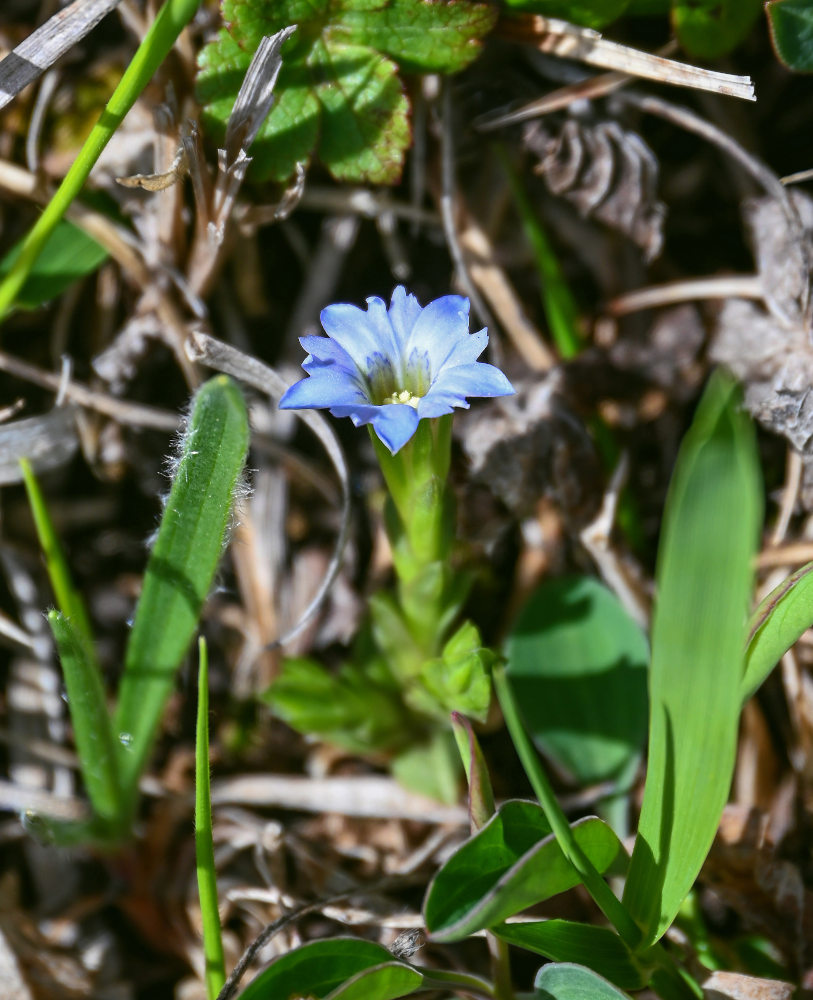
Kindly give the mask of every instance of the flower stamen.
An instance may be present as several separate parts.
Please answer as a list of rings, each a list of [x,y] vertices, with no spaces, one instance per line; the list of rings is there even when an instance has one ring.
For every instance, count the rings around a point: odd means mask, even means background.
[[[418,408],[419,402],[422,397],[418,395],[414,395],[411,391],[404,389],[399,391],[393,391],[392,394],[383,399],[381,405],[390,404],[404,404],[409,405],[416,409]]]

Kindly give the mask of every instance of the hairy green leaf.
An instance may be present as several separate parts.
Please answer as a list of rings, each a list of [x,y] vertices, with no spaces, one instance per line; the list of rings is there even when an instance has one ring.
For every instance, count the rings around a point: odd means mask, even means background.
[[[291,176],[297,163],[309,160],[318,146],[319,157],[334,176],[342,180],[393,183],[400,178],[404,153],[410,142],[409,102],[398,72],[456,72],[477,56],[482,37],[490,31],[496,21],[496,6],[464,0],[222,0],[224,29],[200,54],[197,87],[207,122],[217,135],[222,135],[240,84],[261,38],[295,23],[299,29],[283,48],[283,66],[276,86],[277,100],[251,148],[254,176],[284,181]]]
[[[512,923],[504,923],[492,928],[493,933],[508,943],[541,954],[555,962],[568,962],[589,960],[591,969],[621,988],[635,990],[643,988],[649,980],[648,970],[644,969],[618,935],[610,929],[558,919]]]
[[[761,521],[762,493],[753,429],[747,416],[739,409],[736,386],[718,372],[711,379],[679,454],[666,505],[657,566],[657,600],[653,616],[648,770],[638,832],[623,901],[643,931],[642,948],[656,941],[671,923],[698,874],[712,842],[729,791],[734,765],[741,699],[747,606],[751,595],[754,559]]]
[[[491,927],[524,909],[572,887],[581,880],[556,843],[541,807],[533,802],[509,801],[469,840],[458,849],[435,876],[428,890],[424,905],[425,922],[434,939],[441,941],[459,940],[480,929]],[[603,872],[624,861],[625,855],[616,834],[598,818],[588,818],[572,825],[575,842],[597,870]]]
[[[279,957],[254,979],[240,995],[240,1000],[266,1000],[270,998],[313,997],[323,1000],[390,1000],[407,995],[420,987],[424,976],[406,963],[398,962],[382,945],[356,938],[333,938],[310,942]]]
[[[121,771],[125,792],[134,799],[138,779],[145,765],[166,703],[174,685],[176,672],[187,651],[220,558],[237,481],[243,468],[248,442],[248,423],[245,403],[235,383],[225,376],[216,376],[198,389],[181,446],[181,455],[156,540],[149,559],[128,645],[114,724],[122,744]]]
[[[813,0],[770,0],[765,5],[769,23],[773,45],[778,57],[790,68],[799,72],[813,72]]]
[[[762,0],[672,0],[672,21],[679,40],[689,54],[697,58],[713,59],[730,51],[743,41],[752,28],[762,8]]]
[[[538,748],[578,781],[585,784],[622,777],[638,761],[646,735],[648,642],[641,630],[629,617],[615,596],[599,581],[590,577],[566,577],[545,581],[530,598],[510,634],[506,645],[507,673],[527,729]]]

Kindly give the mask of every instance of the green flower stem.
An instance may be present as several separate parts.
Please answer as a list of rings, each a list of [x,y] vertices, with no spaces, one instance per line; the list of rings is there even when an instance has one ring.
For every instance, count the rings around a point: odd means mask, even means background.
[[[421,421],[414,436],[396,455],[392,455],[371,429],[371,436],[388,490],[392,506],[386,519],[398,584],[398,603],[414,640],[420,660],[436,656],[441,649],[451,598],[451,574],[448,567],[455,539],[454,501],[447,484],[451,447],[451,415],[437,419]]]
[[[4,281],[0,285],[0,322],[7,316],[46,242],[74,199],[78,196],[96,162],[110,139],[169,52],[181,31],[195,14],[201,0],[166,0],[135,54],[106,106],[65,177],[38,220],[23,242],[20,255]]]
[[[226,981],[225,961],[219,912],[213,840],[210,789],[208,711],[208,654],[205,640],[201,637],[198,644],[199,652],[199,686],[195,762],[195,835],[197,880],[202,919],[203,945],[205,960],[205,978],[208,1000],[215,1000]]]

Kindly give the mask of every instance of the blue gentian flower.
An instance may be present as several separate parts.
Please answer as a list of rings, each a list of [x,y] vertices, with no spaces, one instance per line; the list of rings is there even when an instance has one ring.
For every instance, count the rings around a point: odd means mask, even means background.
[[[278,405],[285,409],[326,408],[336,417],[349,416],[357,427],[369,423],[393,455],[411,439],[421,419],[439,417],[452,412],[455,407],[469,408],[466,397],[493,397],[514,394],[513,386],[497,367],[476,361],[488,343],[487,330],[469,334],[469,299],[454,295],[442,296],[422,308],[416,298],[399,285],[394,291],[389,309],[380,297],[367,298],[367,311],[343,302],[325,307],[320,318],[327,337],[307,336],[299,340],[308,355],[302,366],[309,375],[288,389]]]

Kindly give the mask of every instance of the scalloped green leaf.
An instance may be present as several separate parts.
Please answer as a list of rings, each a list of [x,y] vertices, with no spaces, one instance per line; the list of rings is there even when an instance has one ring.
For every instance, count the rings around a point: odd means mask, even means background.
[[[514,10],[538,14],[550,17],[562,18],[572,23],[592,28],[601,28],[618,19],[630,4],[630,0],[505,0],[507,6]]]
[[[615,931],[606,928],[558,919],[502,924],[492,928],[493,933],[508,943],[540,954],[555,962],[568,962],[581,960],[588,956],[592,969],[618,987],[634,990],[643,988],[649,980],[649,970],[642,967]]]
[[[762,0],[672,0],[672,20],[678,39],[689,55],[696,58],[713,59],[725,54],[733,49],[743,41],[751,30],[762,8]]]
[[[410,143],[409,102],[398,72],[457,72],[474,59],[480,50],[481,40],[496,23],[497,6],[471,0],[259,0],[222,0],[224,28],[200,53],[197,91],[206,122],[217,138],[222,136],[240,84],[261,38],[295,23],[299,29],[283,46],[283,65],[276,87],[277,100],[251,148],[253,175],[259,179],[287,180],[298,162],[307,162],[315,153],[337,180],[395,183],[400,178],[405,150]]]
[[[813,72],[813,0],[770,0],[765,4],[773,45],[777,56],[790,68],[798,72]]]
[[[471,838],[458,849],[435,876],[427,892],[424,907],[424,919],[433,939],[439,941],[459,940],[480,929],[491,927],[526,908],[573,887],[580,882],[578,874],[563,854],[539,805],[532,802],[513,800],[503,804],[495,815]],[[573,823],[573,835],[580,848],[600,873],[626,861],[626,855],[615,833],[599,819],[592,817]]]
[[[251,982],[240,995],[240,1000],[266,1000],[270,998],[313,997],[323,1000],[394,1000],[419,989],[424,977],[417,969],[396,960],[386,948],[375,943],[355,938],[341,937],[310,942],[277,958]]]

